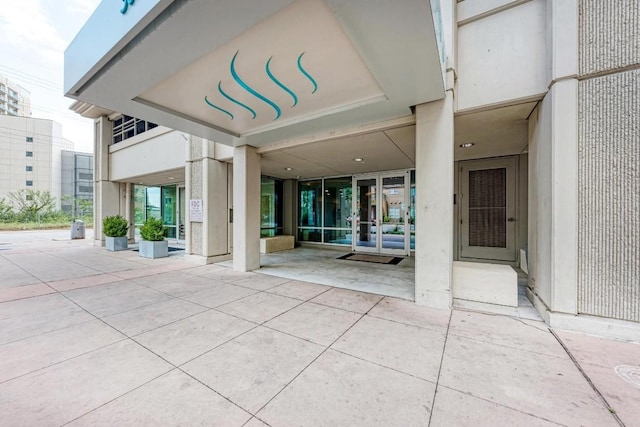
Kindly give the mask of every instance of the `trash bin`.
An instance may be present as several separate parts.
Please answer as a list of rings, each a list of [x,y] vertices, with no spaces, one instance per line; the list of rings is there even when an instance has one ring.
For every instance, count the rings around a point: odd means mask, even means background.
[[[71,239],[85,239],[85,225],[83,221],[79,220],[74,220],[71,224]]]

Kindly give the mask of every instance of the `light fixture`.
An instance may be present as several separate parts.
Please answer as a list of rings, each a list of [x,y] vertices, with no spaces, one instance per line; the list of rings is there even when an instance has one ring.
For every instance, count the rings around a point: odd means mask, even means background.
[[[466,143],[460,144],[460,148],[469,148],[475,145],[474,143],[470,142]]]
[[[364,158],[354,158],[353,161],[356,162],[363,162],[364,160]]]
[[[172,176],[169,176],[168,178],[169,180],[173,180],[176,179]]]
[[[289,167],[285,167],[284,170],[289,171],[293,170],[293,168]]]

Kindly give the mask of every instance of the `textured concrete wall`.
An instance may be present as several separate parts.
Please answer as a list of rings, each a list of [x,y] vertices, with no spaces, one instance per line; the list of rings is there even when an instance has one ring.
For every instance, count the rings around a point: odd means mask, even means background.
[[[580,0],[580,48],[579,71],[580,75],[587,75],[625,67],[640,63],[640,0]]]
[[[582,0],[580,4],[580,36],[579,131],[579,215],[578,310],[581,313],[640,322],[640,65],[640,0]]]

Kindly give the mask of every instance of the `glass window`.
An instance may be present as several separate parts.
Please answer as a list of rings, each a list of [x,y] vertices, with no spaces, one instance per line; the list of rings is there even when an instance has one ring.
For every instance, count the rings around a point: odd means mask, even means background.
[[[33,171],[33,167],[31,166],[26,166],[26,171],[29,172]]]
[[[163,205],[162,206],[162,213],[163,223],[169,228],[168,230],[167,237],[172,238],[176,238],[176,186],[171,186],[167,187],[161,187]]]
[[[410,208],[409,213],[410,235],[410,249],[415,250],[415,214],[416,182],[416,175],[415,170],[412,170],[410,174]]]
[[[146,218],[145,214],[146,210],[146,187],[138,185],[134,185],[134,220],[135,224],[140,225],[144,223]]]
[[[161,191],[159,187],[146,187],[146,219],[153,217],[154,218],[161,219]]]
[[[351,244],[352,196],[352,177],[341,177],[339,178],[324,179],[324,241],[327,243]]]
[[[283,234],[283,181],[268,177],[261,177],[261,237],[270,237]]]
[[[304,181],[299,183],[299,225],[302,226],[319,227],[322,223],[321,219],[322,187],[322,180],[315,180],[311,181]]]
[[[31,180],[26,180],[26,186],[33,186],[33,181]]]
[[[26,157],[33,157],[33,152],[31,151],[26,151]]]
[[[33,137],[26,137],[26,142],[33,142]]]

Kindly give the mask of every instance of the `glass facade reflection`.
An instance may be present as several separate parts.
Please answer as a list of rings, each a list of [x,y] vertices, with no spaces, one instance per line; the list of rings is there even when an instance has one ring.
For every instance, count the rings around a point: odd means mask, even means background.
[[[149,218],[155,218],[162,219],[164,224],[168,227],[167,237],[172,238],[177,238],[178,234],[177,229],[178,225],[177,216],[178,209],[177,186],[170,186],[154,187],[139,185],[133,185],[134,219],[134,224],[137,235],[140,226]]]
[[[263,176],[261,179],[261,237],[271,237],[283,234],[283,182],[280,180]]]

